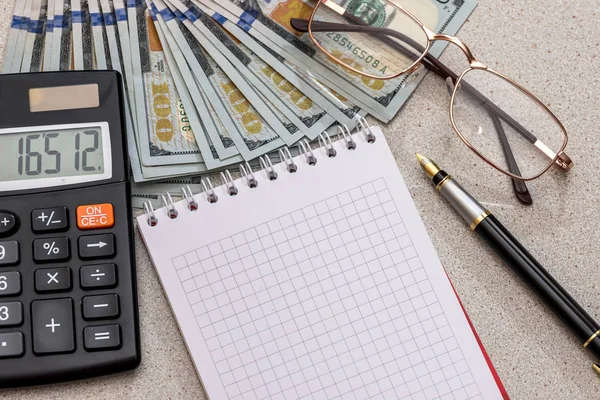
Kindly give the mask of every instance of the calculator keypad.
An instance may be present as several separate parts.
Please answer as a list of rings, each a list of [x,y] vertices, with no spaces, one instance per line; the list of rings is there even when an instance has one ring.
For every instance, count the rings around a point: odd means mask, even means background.
[[[8,237],[12,235],[18,228],[18,221],[17,217],[13,213],[5,211],[0,211],[0,237]]]
[[[68,237],[54,237],[52,238],[36,239],[33,243],[33,253],[34,261],[38,263],[66,261],[70,259],[70,242]]]
[[[75,350],[75,343],[73,317],[73,300],[69,298],[64,299],[46,300],[39,300],[32,302],[33,350],[36,354],[44,354],[67,353]]]
[[[38,293],[68,291],[71,289],[71,270],[67,267],[61,267],[57,268],[46,268],[35,270],[35,289]]]
[[[79,257],[83,259],[90,259],[107,258],[112,257],[115,253],[115,239],[113,234],[101,234],[99,235],[80,236],[79,241]]]
[[[7,266],[17,265],[20,261],[19,243],[16,241],[0,241],[0,267]]]
[[[0,327],[20,326],[23,322],[23,308],[21,302],[0,302]]]
[[[8,272],[0,272],[0,297],[13,296],[19,295],[22,289],[21,286],[21,274],[17,271],[10,271]]]
[[[21,357],[24,353],[24,337],[22,333],[18,332],[12,332],[8,333],[0,333],[0,359],[7,358]]]
[[[63,231],[68,229],[68,216],[66,207],[55,207],[53,208],[37,209],[32,212],[32,230],[37,233],[45,233]]]

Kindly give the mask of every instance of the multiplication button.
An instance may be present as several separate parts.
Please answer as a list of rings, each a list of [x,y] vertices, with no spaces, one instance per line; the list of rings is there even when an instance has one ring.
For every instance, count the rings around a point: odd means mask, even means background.
[[[65,261],[70,259],[69,239],[66,237],[57,237],[53,238],[36,239],[33,243],[34,260],[37,262],[52,262]]]

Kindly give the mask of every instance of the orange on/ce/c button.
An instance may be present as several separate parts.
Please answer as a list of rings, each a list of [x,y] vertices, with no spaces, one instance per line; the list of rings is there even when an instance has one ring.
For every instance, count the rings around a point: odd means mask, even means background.
[[[102,229],[111,228],[114,226],[114,210],[112,204],[106,203],[105,204],[85,205],[79,206],[76,211],[77,215],[77,225],[80,230]]]

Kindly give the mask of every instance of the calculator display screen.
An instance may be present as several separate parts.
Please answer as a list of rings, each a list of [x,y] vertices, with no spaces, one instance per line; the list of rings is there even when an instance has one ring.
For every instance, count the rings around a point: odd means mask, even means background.
[[[110,163],[110,139],[108,135],[108,126],[104,123],[90,124],[64,125],[59,126],[26,128],[10,129],[0,131],[0,189],[24,189],[77,183],[105,179],[112,169],[107,167],[107,162]]]

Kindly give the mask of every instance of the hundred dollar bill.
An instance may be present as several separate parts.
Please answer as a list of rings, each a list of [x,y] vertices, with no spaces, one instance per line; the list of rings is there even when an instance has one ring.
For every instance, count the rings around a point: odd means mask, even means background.
[[[54,70],[64,71],[72,69],[73,62],[72,57],[73,37],[72,39],[73,28],[71,8],[71,0],[55,0],[55,9],[61,6],[62,12],[62,17],[59,18],[57,13],[55,10],[55,38],[60,37],[60,41],[58,45],[53,47],[52,64],[51,69]]]
[[[189,67],[178,47],[172,34],[166,25],[162,16],[157,10],[156,5],[150,2],[149,5],[169,64],[173,73],[174,80],[186,110],[190,110],[190,119],[195,137],[202,154],[204,162],[209,169],[219,168],[232,163],[241,161],[241,157],[237,156],[221,159],[209,138],[208,131],[214,131],[219,135],[226,135],[225,130],[214,110],[208,107],[205,98],[200,91]],[[195,129],[195,125],[200,125],[199,129]]]
[[[320,109],[314,114],[307,113],[294,102],[292,97],[277,88],[270,75],[268,68],[272,71],[266,63],[241,43],[236,43],[215,21],[189,0],[169,0],[199,31],[207,39],[226,57],[239,72],[256,90],[265,103],[282,116],[281,120],[288,132],[278,132],[279,136],[289,145],[290,145],[309,133],[312,126],[317,124],[316,129],[325,128],[334,120],[329,117],[328,125],[323,127],[323,122],[319,123],[319,119],[326,117],[326,113]]]
[[[91,25],[93,41],[93,48],[95,55],[96,65],[96,69],[101,70],[112,69],[111,64],[111,59],[108,46],[108,39],[106,36],[105,24],[103,15],[100,11],[98,0],[88,0],[89,16]]]
[[[208,103],[213,107],[230,134],[233,143],[229,143],[222,138],[211,138],[214,143],[220,139],[227,148],[234,146],[244,159],[252,159],[282,146],[283,142],[228,77],[215,61],[206,53],[201,45],[180,19],[161,1],[155,0],[155,4],[166,23],[180,49],[189,65],[199,86],[208,99]]]
[[[38,72],[41,70],[43,54],[44,50],[45,30],[47,11],[47,0],[34,0],[31,6],[31,16],[29,22],[27,34],[21,67],[21,72]]]
[[[54,43],[54,13],[55,15],[54,0],[47,0],[47,13],[45,35],[44,45],[43,64],[43,71],[49,71],[50,67],[52,54],[52,50]]]
[[[82,9],[81,0],[72,0],[71,7],[72,26],[73,68],[75,70],[84,70],[84,50],[83,52],[84,44],[84,24],[85,16]],[[89,42],[91,52],[91,41],[90,44]]]
[[[46,51],[44,58],[44,71],[59,71],[59,66],[60,52],[63,24],[63,10],[64,4],[63,0],[49,0],[48,9],[48,13],[50,16],[50,9],[52,9],[52,13],[54,16],[53,20],[52,37],[50,45],[47,38],[46,42],[46,46],[49,46],[50,52],[49,58]]]
[[[28,26],[28,17],[25,16],[25,8],[28,7],[30,13],[30,5],[26,5],[32,1],[27,2],[26,0],[17,0],[15,3],[7,42],[4,57],[2,73],[12,73],[19,72],[22,59],[22,46],[17,45],[22,41],[26,34]]]
[[[250,33],[255,29],[265,34],[290,55],[290,60],[320,76],[327,83],[331,84],[336,91],[362,106],[375,116],[384,121],[391,119],[408,98],[425,74],[421,73],[418,78],[411,78],[412,84],[405,86],[406,75],[390,80],[374,80],[361,76],[349,74],[345,69],[329,59],[325,54],[315,47],[306,33],[302,34],[291,28],[290,18],[309,18],[314,4],[306,0],[223,0],[218,3],[237,17]],[[405,7],[433,31],[441,33],[455,34],[476,6],[476,0],[466,0],[454,2],[442,2],[434,0],[399,0],[398,4]],[[381,25],[386,27],[393,15],[379,0],[334,0],[346,9],[360,12],[366,8],[379,13]],[[353,54],[351,49],[340,47],[341,57],[347,58],[352,65],[363,65],[364,61],[360,58],[360,54]],[[432,46],[430,53],[437,58],[449,43],[439,41]]]
[[[229,82],[227,87],[220,86],[226,96],[231,97],[232,93],[236,92],[240,93],[251,108],[253,112],[268,124],[263,133],[270,133],[268,140],[281,139],[286,143],[291,144],[300,139],[301,135],[293,136],[298,130],[297,125],[290,121],[289,116],[285,115],[270,104],[279,100],[270,95],[267,102],[256,89],[257,83],[249,71],[239,72],[223,53],[239,62],[235,55],[231,54],[231,49],[223,45],[222,41],[216,40],[219,49],[213,42],[211,33],[199,22],[197,27],[183,14],[179,7],[185,11],[185,7],[178,1],[174,0],[175,5],[169,1],[164,2],[175,14],[179,20],[202,46],[211,59],[216,63],[221,71],[226,75]],[[240,146],[236,142],[236,147],[241,151]],[[238,68],[244,69],[243,66],[237,65]],[[262,151],[268,151],[265,147]]]
[[[335,121],[346,125],[353,129],[355,122],[339,109],[347,109],[350,105],[339,106],[340,99],[331,95],[327,96],[323,94],[323,88],[311,82],[311,78],[303,76],[301,71],[274,52],[264,43],[254,39],[242,29],[224,17],[198,3],[197,5],[210,15],[232,35],[247,47],[254,54],[260,57],[265,65],[260,71],[275,83],[276,88],[291,98],[298,108],[304,111],[303,120],[310,115],[320,115],[321,110],[327,113],[319,122],[323,121],[321,125],[314,123],[314,116],[312,126],[307,136],[312,140]]]
[[[198,146],[171,75],[170,67],[166,61],[165,55],[154,24],[144,2],[135,6],[138,16],[135,22],[136,26],[130,25],[131,30],[136,29],[138,38],[137,49],[133,51],[135,89],[138,124],[138,135],[142,164],[146,166],[171,165],[176,164],[196,163],[201,161],[200,150]]]

